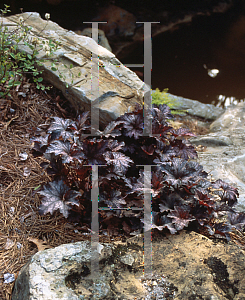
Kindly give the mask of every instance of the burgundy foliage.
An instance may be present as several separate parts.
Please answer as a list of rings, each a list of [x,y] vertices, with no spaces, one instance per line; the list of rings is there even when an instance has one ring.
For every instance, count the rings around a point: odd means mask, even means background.
[[[54,117],[49,127],[44,129],[37,129],[36,136],[32,138],[34,156],[43,156],[48,160],[42,165],[53,179],[51,183],[45,185],[39,193],[44,196],[40,209],[41,214],[53,213],[58,209],[69,220],[82,223],[91,221],[91,197],[92,181],[91,170],[93,165],[99,165],[98,172],[100,232],[106,231],[127,234],[139,230],[143,231],[143,225],[148,229],[166,230],[173,234],[191,225],[197,230],[205,226],[211,235],[221,235],[229,239],[229,232],[232,228],[245,229],[245,214],[236,212],[232,208],[237,202],[238,193],[237,189],[221,180],[213,182],[207,179],[208,175],[198,163],[188,160],[198,157],[195,148],[184,138],[194,135],[185,129],[174,130],[167,120],[173,118],[167,105],[155,106],[148,112],[151,116],[152,126],[152,133],[149,137],[143,135],[144,123],[143,110],[138,106],[134,112],[125,114],[109,124],[103,131],[98,131],[97,137],[87,136],[91,128],[88,111],[84,113],[75,120],[65,119]],[[152,198],[152,216],[143,215],[144,197],[148,192]],[[214,219],[221,212],[227,215],[227,221],[222,223]],[[144,171],[143,165],[152,165],[151,172]]]

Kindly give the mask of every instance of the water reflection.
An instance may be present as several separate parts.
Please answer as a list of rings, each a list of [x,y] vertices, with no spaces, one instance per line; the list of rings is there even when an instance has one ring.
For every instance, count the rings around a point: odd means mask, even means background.
[[[218,98],[218,102],[214,101],[210,104],[213,104],[218,107],[226,108],[231,105],[236,105],[241,102],[245,102],[245,99],[237,99],[234,97],[227,97],[224,95],[219,95]]]
[[[198,16],[194,18],[191,24],[182,24],[177,31],[163,33],[152,40],[152,89],[158,88],[162,90],[168,87],[169,93],[191,99],[200,101],[204,103],[213,103],[220,106],[238,102],[242,99],[245,99],[245,3],[243,9],[239,9],[234,8],[223,14],[214,14],[208,17],[204,16]],[[143,63],[144,59],[143,46],[143,42],[128,58],[122,61],[124,63]],[[143,67],[139,71],[143,72]]]

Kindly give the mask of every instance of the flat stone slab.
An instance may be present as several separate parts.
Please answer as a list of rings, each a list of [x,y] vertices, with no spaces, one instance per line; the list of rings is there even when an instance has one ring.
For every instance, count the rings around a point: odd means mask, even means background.
[[[31,45],[35,37],[45,44],[50,40],[60,42],[59,48],[52,55],[48,56],[44,48],[38,51],[37,60],[43,59],[42,65],[37,67],[43,71],[42,76],[44,79],[60,90],[78,112],[90,111],[92,106],[99,112],[100,127],[104,128],[111,121],[128,111],[132,111],[137,103],[143,106],[143,97],[145,90],[150,91],[149,87],[142,82],[134,72],[127,68],[116,58],[114,54],[98,44],[91,38],[86,36],[82,36],[62,28],[57,24],[49,20],[43,20],[38,13],[33,12],[29,12],[0,19],[10,32],[17,29],[20,23],[20,16],[24,19],[24,25],[32,28],[26,37]],[[32,50],[27,46],[19,42],[17,50],[32,54]],[[99,113],[94,116],[97,118]]]

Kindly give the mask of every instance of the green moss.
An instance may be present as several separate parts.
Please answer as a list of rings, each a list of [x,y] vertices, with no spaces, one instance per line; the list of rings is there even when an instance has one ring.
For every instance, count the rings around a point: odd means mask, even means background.
[[[162,91],[162,92],[157,88],[156,87],[156,91],[152,93],[152,104],[160,105],[161,104],[165,104],[169,106],[172,114],[181,114],[181,115],[185,114],[186,110],[179,110],[173,109],[177,106],[178,102],[177,100],[171,98],[168,93],[168,89],[167,88]]]

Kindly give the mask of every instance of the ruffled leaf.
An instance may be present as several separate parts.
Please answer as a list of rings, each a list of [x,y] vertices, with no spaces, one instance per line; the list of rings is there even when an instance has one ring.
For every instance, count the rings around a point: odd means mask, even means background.
[[[104,202],[108,207],[113,208],[122,208],[127,204],[124,198],[124,197],[121,196],[121,192],[117,190],[111,190],[110,192],[106,192],[100,193],[99,197],[100,201],[98,202],[102,203]]]
[[[87,112],[83,112],[82,114],[78,116],[77,120],[74,122],[70,122],[70,123],[67,128],[69,128],[68,127],[74,131],[74,133],[79,134],[80,134],[84,131],[88,130],[91,126],[86,125],[87,121],[88,123],[88,118],[90,113],[88,110]]]
[[[171,212],[167,215],[169,218],[173,218],[173,222],[175,225],[175,227],[178,231],[183,229],[184,227],[188,227],[189,223],[196,219],[191,215],[190,215],[188,211],[181,207],[176,207],[175,205],[174,209],[175,210]]]
[[[49,213],[53,214],[55,210],[59,210],[67,219],[69,212],[70,208],[71,209],[70,205],[74,205],[79,206],[79,202],[76,198],[81,195],[79,192],[72,190],[68,189],[70,188],[64,184],[62,180],[58,181],[56,181],[52,182],[45,186],[44,185],[44,190],[37,192],[40,194],[44,196],[41,206],[39,208],[39,212],[41,215]]]
[[[68,139],[72,139],[74,135],[74,133],[70,131],[69,127],[72,123],[72,121],[68,119],[65,119],[57,117],[53,117],[54,121],[52,121],[48,130],[48,133],[51,133],[51,140],[57,139],[61,136],[64,140],[65,141]]]
[[[113,172],[114,172],[121,175],[125,174],[128,168],[130,163],[133,163],[133,161],[128,157],[122,153],[120,152],[106,152],[104,156],[108,164],[112,164],[113,166]]]
[[[170,185],[177,189],[181,187],[182,186],[188,186],[200,180],[199,178],[202,177],[206,178],[208,174],[204,171],[202,166],[195,162],[189,162],[179,158],[172,158],[174,159],[170,162],[162,162],[160,166],[161,170],[166,173],[165,181]]]
[[[220,179],[213,184],[213,188],[217,190],[213,190],[211,191],[218,195],[219,195],[222,201],[227,202],[228,202],[228,205],[232,207],[233,206],[237,203],[237,197],[239,196],[238,189],[232,186]],[[221,189],[223,190],[220,190]]]
[[[49,147],[47,148],[46,153],[53,153],[56,155],[61,155],[63,164],[64,163],[69,163],[75,159],[79,161],[81,163],[83,160],[84,155],[82,151],[80,149],[76,149],[69,141],[64,142],[59,140],[51,143]]]
[[[123,121],[123,134],[126,136],[130,137],[134,137],[134,139],[138,139],[139,137],[143,135],[143,126],[144,128],[143,121],[143,116],[140,114],[134,115],[136,114],[124,114],[121,118],[120,116],[120,120]]]
[[[109,142],[105,140],[100,139],[98,140],[95,138],[91,140],[84,140],[81,144],[83,151],[82,149],[84,156],[84,160],[86,160],[88,165],[89,163],[90,165],[94,164],[106,164],[106,161],[104,157],[104,153],[108,150],[109,150],[108,146]]]

